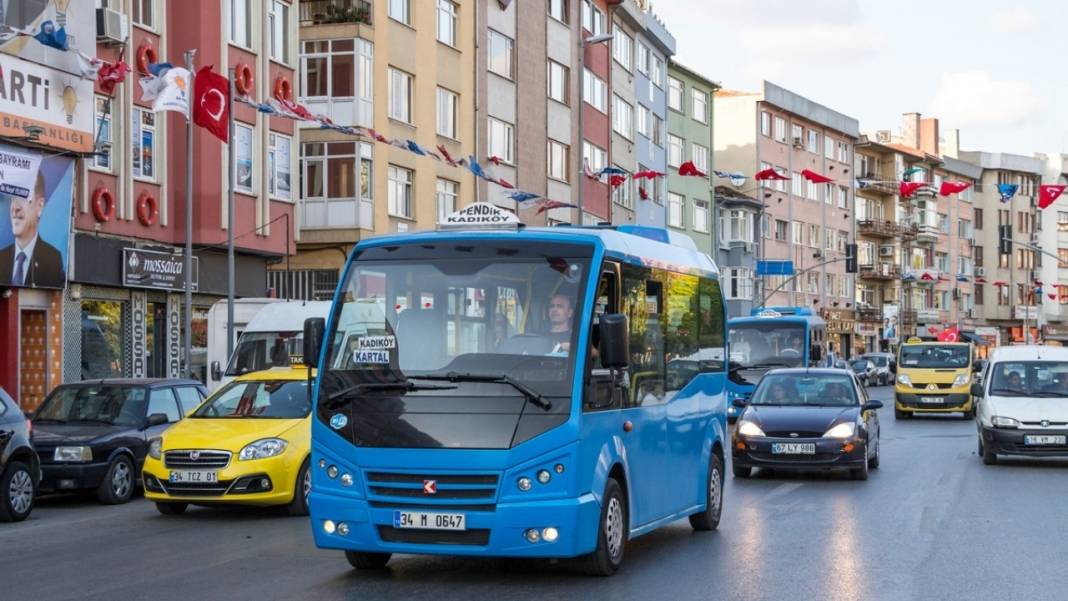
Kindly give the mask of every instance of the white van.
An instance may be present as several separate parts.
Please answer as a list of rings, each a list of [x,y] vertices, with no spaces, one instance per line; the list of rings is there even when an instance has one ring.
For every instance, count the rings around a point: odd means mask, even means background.
[[[254,308],[254,312],[243,325],[238,319],[237,301],[235,301],[235,332],[239,333],[239,337],[224,371],[220,359],[211,360],[208,387],[213,390],[236,376],[273,367],[288,365],[293,362],[302,361],[302,339],[304,320],[310,317],[327,317],[331,305],[330,301],[283,301],[276,299],[241,299],[268,302],[248,303],[243,310]],[[221,326],[215,329],[222,331],[221,342],[221,353],[225,354],[226,302],[222,301]],[[209,339],[209,354],[213,348]]]
[[[978,402],[977,423],[979,438],[979,453],[985,465],[997,464],[998,455],[1011,455],[1032,457],[1068,457],[1068,348],[1048,346],[1012,346],[996,348],[991,354],[980,384],[972,384],[972,394]]]

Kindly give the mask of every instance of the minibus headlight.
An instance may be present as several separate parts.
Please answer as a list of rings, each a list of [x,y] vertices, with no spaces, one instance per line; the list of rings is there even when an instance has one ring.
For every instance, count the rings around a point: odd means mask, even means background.
[[[959,387],[968,384],[970,378],[968,374],[960,374],[955,377],[953,383],[953,387]]]
[[[897,378],[897,382],[902,385],[911,387],[912,383],[910,377],[906,374],[900,374]]]

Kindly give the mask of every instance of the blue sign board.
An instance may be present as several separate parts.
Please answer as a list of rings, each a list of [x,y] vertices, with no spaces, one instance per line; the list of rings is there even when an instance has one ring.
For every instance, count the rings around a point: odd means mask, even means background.
[[[757,262],[756,273],[759,276],[788,276],[794,274],[794,270],[793,261],[789,260],[763,260]]]

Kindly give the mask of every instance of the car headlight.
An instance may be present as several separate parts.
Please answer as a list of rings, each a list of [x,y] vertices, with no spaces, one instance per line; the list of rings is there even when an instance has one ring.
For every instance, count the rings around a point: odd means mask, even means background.
[[[912,383],[910,377],[906,374],[901,374],[897,376],[897,382],[900,384],[911,387]]]
[[[239,454],[239,460],[252,460],[273,457],[282,454],[285,450],[288,443],[284,440],[277,438],[269,438],[253,442],[242,448]]]
[[[1019,427],[1020,423],[1018,420],[1013,418],[1000,416],[994,416],[991,418],[991,422],[995,427],[1006,428],[1014,428]]]
[[[856,424],[853,422],[839,423],[826,431],[823,435],[824,438],[831,438],[844,439],[851,438],[856,433]]]
[[[750,421],[743,421],[739,423],[737,433],[743,436],[757,436],[762,437],[766,435],[759,426]]]
[[[969,374],[960,374],[956,376],[953,382],[953,387],[958,387],[966,385],[969,381]]]
[[[162,439],[158,437],[151,439],[149,443],[148,454],[151,458],[156,459],[161,459],[161,455]]]
[[[90,447],[86,446],[61,446],[55,448],[53,459],[56,462],[88,462],[92,461],[92,451]]]

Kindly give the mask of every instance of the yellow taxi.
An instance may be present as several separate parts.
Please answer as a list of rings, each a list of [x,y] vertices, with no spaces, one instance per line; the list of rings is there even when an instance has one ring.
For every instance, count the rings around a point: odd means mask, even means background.
[[[925,342],[917,338],[911,338],[899,348],[896,367],[895,402],[895,419],[903,419],[915,414],[930,413],[962,413],[965,419],[975,417],[975,405],[970,393],[973,373],[973,349],[969,343]]]
[[[213,393],[186,418],[167,429],[162,436],[152,440],[142,473],[146,500],[154,501],[159,512],[168,515],[182,514],[190,504],[207,505],[221,504],[286,505],[290,515],[307,515],[307,496],[311,487],[309,464],[311,408],[307,367],[276,368],[242,375]]]

